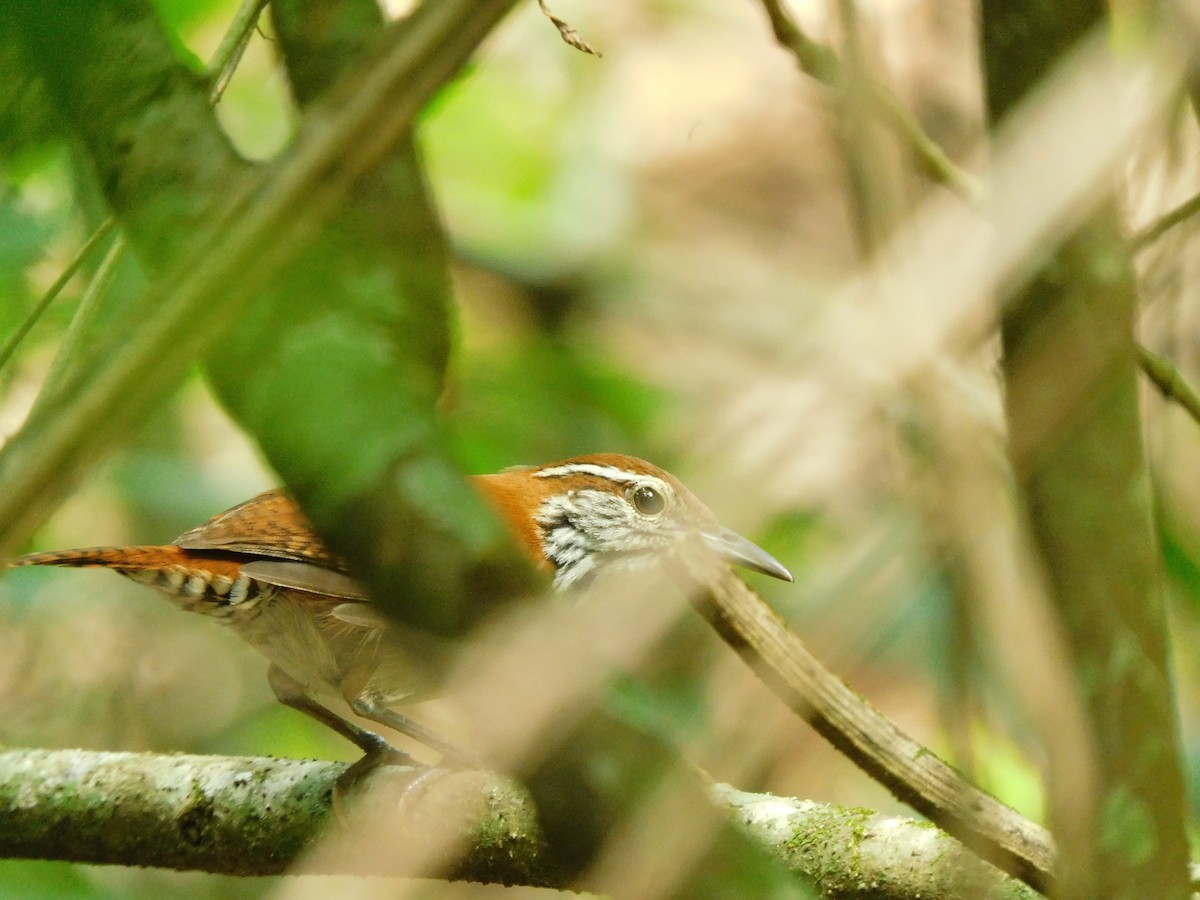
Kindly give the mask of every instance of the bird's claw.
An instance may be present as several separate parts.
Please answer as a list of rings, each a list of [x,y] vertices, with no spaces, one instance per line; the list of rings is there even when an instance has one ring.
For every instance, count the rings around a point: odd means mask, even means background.
[[[336,780],[333,787],[331,800],[334,814],[341,826],[348,825],[345,809],[345,803],[352,793],[357,790],[374,771],[382,767],[407,767],[415,769],[426,769],[430,768],[405,752],[395,747],[380,737],[378,742],[365,749],[364,755],[348,767]]]

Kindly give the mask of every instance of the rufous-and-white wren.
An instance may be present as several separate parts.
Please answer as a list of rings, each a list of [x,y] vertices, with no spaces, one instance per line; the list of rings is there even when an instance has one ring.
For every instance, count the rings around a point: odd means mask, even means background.
[[[324,547],[299,507],[280,489],[261,494],[184,533],[172,544],[161,546],[106,547],[34,553],[14,561],[15,566],[43,565],[108,568],[160,590],[182,609],[207,614],[229,625],[270,660],[269,681],[279,700],[325,723],[374,757],[384,754],[404,758],[380,737],[340,717],[315,699],[325,690],[342,696],[357,715],[396,729],[446,754],[457,755],[455,750],[430,730],[392,710],[392,706],[419,698],[432,687],[425,671],[431,642],[427,637],[382,618],[339,559]],[[791,581],[789,570],[759,547],[719,525],[712,513],[674,476],[643,460],[618,454],[594,454],[538,467],[516,468],[471,479],[532,559],[552,574],[557,591],[575,591],[605,571],[645,566],[683,534],[698,534],[718,554],[729,562]]]

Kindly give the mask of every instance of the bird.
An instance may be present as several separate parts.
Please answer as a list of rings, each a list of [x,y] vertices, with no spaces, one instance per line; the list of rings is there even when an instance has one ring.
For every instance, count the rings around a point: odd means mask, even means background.
[[[323,699],[328,692],[341,697],[356,715],[405,734],[450,759],[470,759],[470,755],[393,707],[428,696],[436,687],[443,647],[431,636],[384,618],[340,558],[326,547],[297,503],[282,489],[273,488],[219,514],[166,545],[81,548],[33,553],[14,560],[12,566],[53,566],[109,569],[157,590],[182,609],[207,615],[229,626],[269,659],[268,681],[277,699],[333,729],[363,750],[363,757],[345,773],[349,782],[382,763],[412,764],[416,761],[381,736],[333,711]],[[597,453],[537,466],[517,466],[470,479],[533,563],[551,576],[554,592],[568,595],[582,591],[604,572],[637,572],[684,535],[698,535],[722,560],[790,582],[793,575],[769,553],[719,523],[711,511],[673,475],[643,459],[616,453]]]

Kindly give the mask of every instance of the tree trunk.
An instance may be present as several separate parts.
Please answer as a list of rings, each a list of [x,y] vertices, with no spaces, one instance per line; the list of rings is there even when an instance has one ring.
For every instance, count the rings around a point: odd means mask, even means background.
[[[1179,898],[1190,897],[1178,733],[1168,666],[1164,614],[1139,418],[1133,326],[1137,300],[1130,255],[1114,200],[1103,197],[1090,217],[1051,251],[1038,272],[1017,296],[1003,298],[1002,334],[1007,418],[1013,467],[1029,525],[1062,626],[1091,731],[1096,791],[1090,810],[1051,808],[1051,823],[1059,839],[1060,897]],[[1054,4],[984,0],[982,25],[988,104],[993,125],[1012,109],[1086,33],[1106,25],[1104,4],[1091,0]]]

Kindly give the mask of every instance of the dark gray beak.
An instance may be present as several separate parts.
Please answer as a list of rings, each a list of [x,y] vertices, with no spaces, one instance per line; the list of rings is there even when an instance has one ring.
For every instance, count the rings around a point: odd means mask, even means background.
[[[704,533],[703,536],[708,545],[721,557],[731,563],[789,582],[794,582],[792,574],[777,560],[764,550],[740,535],[728,529],[724,529],[715,534]]]

